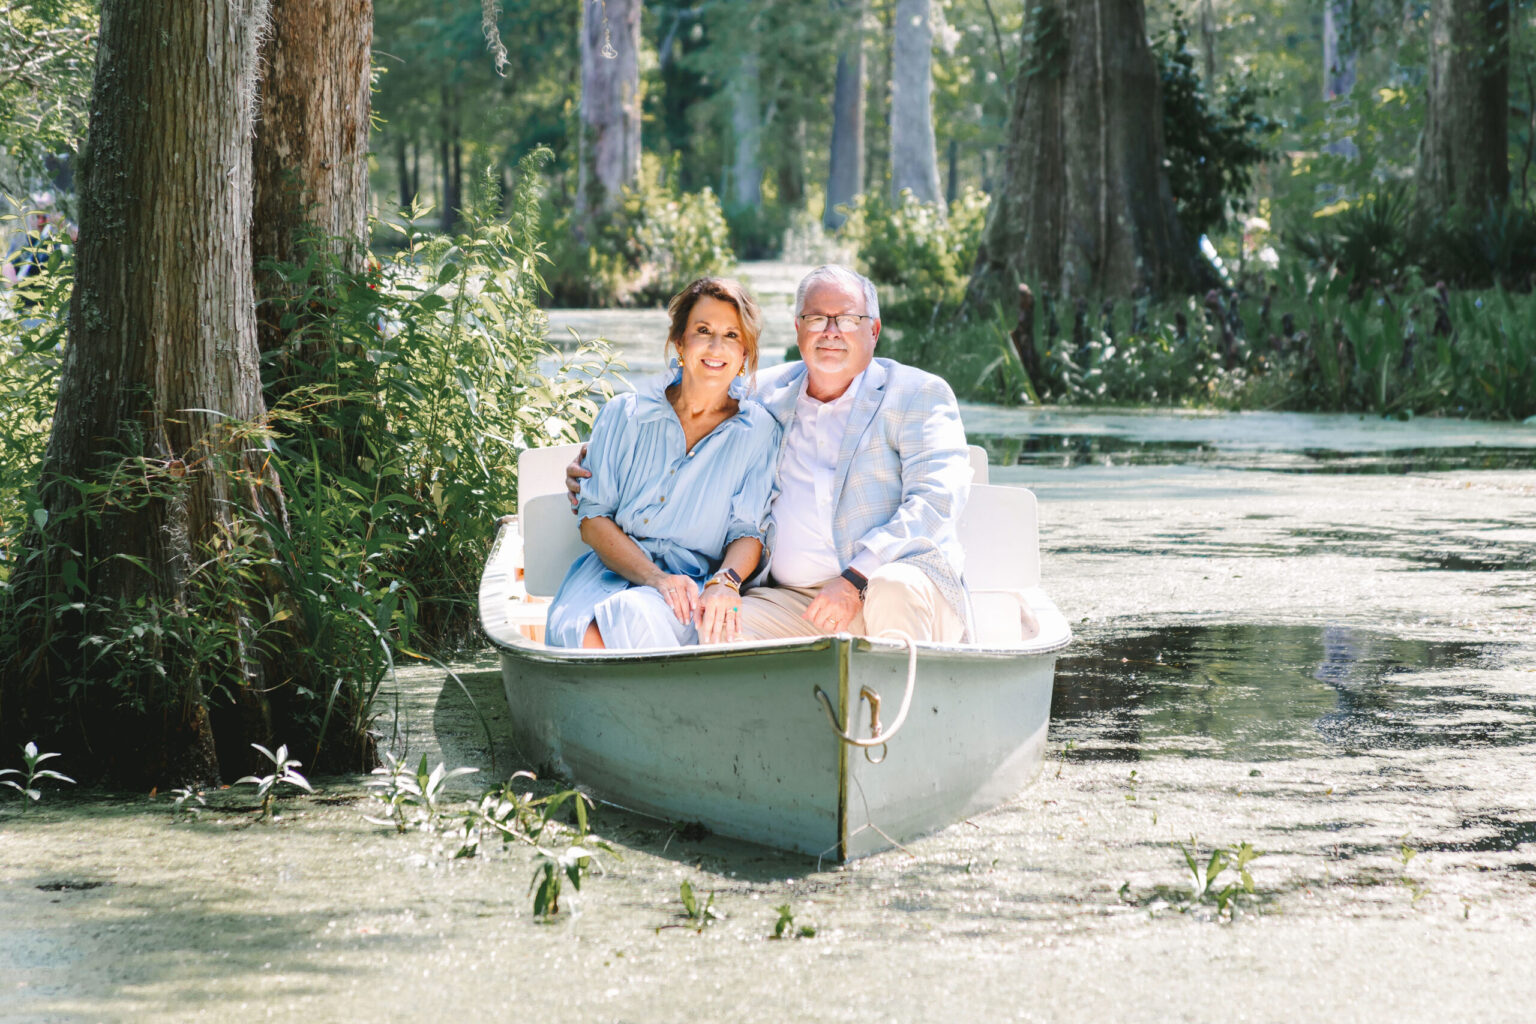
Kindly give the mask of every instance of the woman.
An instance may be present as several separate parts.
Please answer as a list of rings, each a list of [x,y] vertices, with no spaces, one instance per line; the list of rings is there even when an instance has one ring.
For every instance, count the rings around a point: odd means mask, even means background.
[[[757,365],[761,311],[739,283],[719,277],[696,280],[671,300],[668,348],[676,353],[669,372],[607,403],[595,420],[585,462],[593,477],[583,485],[577,511],[583,540],[593,549],[573,564],[552,602],[545,640],[552,646],[633,648],[713,643],[737,637],[740,582],[750,577],[760,560],[779,439],[778,424],[756,403],[742,403]]]

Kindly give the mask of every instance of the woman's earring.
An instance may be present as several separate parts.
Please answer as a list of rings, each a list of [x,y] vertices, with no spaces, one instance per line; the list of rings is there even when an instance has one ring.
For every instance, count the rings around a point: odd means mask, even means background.
[[[737,376],[741,377],[745,377],[747,372],[745,363],[743,363],[739,369]]]

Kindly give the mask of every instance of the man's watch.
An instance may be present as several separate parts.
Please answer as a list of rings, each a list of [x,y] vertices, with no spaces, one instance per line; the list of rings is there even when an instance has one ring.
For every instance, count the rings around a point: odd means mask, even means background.
[[[842,578],[854,586],[861,602],[865,600],[868,584],[868,578],[850,566],[840,573]]]
[[[727,567],[721,569],[708,580],[705,585],[718,584],[726,586],[740,593],[742,581],[739,575],[734,569]]]

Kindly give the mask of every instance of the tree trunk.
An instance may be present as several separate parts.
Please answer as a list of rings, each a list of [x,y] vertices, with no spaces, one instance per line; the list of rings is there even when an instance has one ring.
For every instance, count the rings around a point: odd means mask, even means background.
[[[215,782],[219,774],[206,685],[259,686],[257,659],[245,656],[233,667],[197,663],[196,655],[156,639],[156,627],[187,613],[195,576],[212,548],[236,535],[238,508],[261,507],[280,515],[280,499],[259,442],[241,438],[237,425],[263,418],[251,272],[252,116],[256,106],[257,48],[267,16],[267,0],[182,0],[167,4],[103,0],[87,150],[83,161],[75,284],[57,404],[43,471],[47,535],[31,537],[33,558],[15,582],[28,618],[20,627],[50,656],[6,666],[0,721],[10,736],[43,731],[47,710],[67,704],[73,721],[72,766],[95,759],[94,772],[128,782]],[[135,623],[145,627],[138,658],[92,657],[95,637],[123,635]],[[68,480],[117,481],[86,508]],[[249,626],[238,620],[219,624],[242,640]],[[75,599],[87,602],[82,609],[53,614]],[[78,572],[84,586],[61,583]]]
[[[415,196],[408,159],[406,139],[402,136],[397,136],[395,141],[396,157],[396,167],[399,186],[399,200],[401,209],[408,210],[411,206]]]
[[[1330,102],[1347,101],[1354,86],[1356,75],[1356,54],[1353,0],[1327,0],[1324,9],[1323,38],[1324,72],[1324,99]],[[1359,151],[1352,137],[1347,136],[1327,142],[1323,151],[1354,159],[1358,157]]]
[[[968,292],[967,308],[991,308],[992,301],[1009,301],[1021,281],[1062,297],[1096,293],[1128,294],[1141,286],[1157,293],[1197,287],[1209,279],[1192,240],[1183,236],[1162,162],[1164,151],[1159,76],[1147,41],[1142,0],[1094,0],[1083,4],[1054,0],[1038,8],[1031,28],[1035,43],[1022,54],[1010,123],[1006,157]]]
[[[838,57],[833,98],[833,121],[828,178],[823,223],[828,230],[838,229],[846,219],[837,207],[851,204],[863,188],[864,156],[864,110],[865,62],[862,26],[864,3],[860,0],[853,8],[857,27],[851,34],[849,42]]]
[[[258,343],[264,353],[282,348],[293,329],[281,326],[286,315],[299,312],[313,281],[286,281],[263,266],[268,260],[303,265],[312,254],[310,239],[326,247],[343,271],[361,271],[367,246],[368,176],[372,23],[372,0],[271,0],[271,26],[262,47],[260,105],[253,150],[255,188],[252,225],[252,244],[258,301]],[[403,169],[403,140],[397,151]]]
[[[947,163],[948,167],[945,191],[945,204],[953,204],[958,197],[959,155],[959,145],[956,139],[951,138],[947,145]]]
[[[1503,205],[1509,190],[1507,144],[1509,36],[1507,0],[1434,0],[1431,12],[1429,84],[1425,128],[1421,138],[1416,178],[1419,213],[1427,219],[1480,215],[1491,206]]]
[[[805,191],[805,176],[806,124],[804,118],[797,118],[783,135],[776,165],[776,180],[779,204],[791,208],[797,208],[804,203]]]
[[[578,150],[577,223],[610,210],[618,203],[623,188],[639,182],[641,158],[639,77],[640,17],[642,0],[606,0],[602,4],[584,1],[580,52],[582,72]]]
[[[888,185],[891,176],[890,159],[890,94],[893,71],[892,66],[893,46],[880,46],[875,51],[878,57],[867,69],[871,74],[866,88],[865,140],[865,165],[864,188],[869,191],[883,191]],[[870,0],[881,27],[880,39],[891,39],[894,29],[894,12],[896,0]]]
[[[938,203],[941,197],[932,112],[932,56],[933,34],[930,12],[931,0],[896,0],[892,52],[891,108],[891,195],[896,199],[905,189],[923,203]]]
[[[759,98],[759,67],[757,52],[749,47],[741,53],[731,86],[732,110],[732,131],[734,146],[730,200],[735,209],[756,209],[762,205],[762,169],[759,152],[762,125]]]

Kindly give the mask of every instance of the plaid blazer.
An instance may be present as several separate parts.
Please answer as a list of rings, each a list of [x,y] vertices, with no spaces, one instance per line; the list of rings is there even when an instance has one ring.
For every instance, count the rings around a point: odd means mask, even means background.
[[[856,397],[841,445],[833,484],[835,549],[842,564],[849,564],[858,550],[869,549],[884,563],[905,561],[921,569],[937,586],[965,624],[967,638],[972,632],[970,601],[963,582],[963,554],[955,528],[968,495],[972,477],[965,434],[952,388],[940,377],[883,357],[870,363]],[[780,462],[806,374],[805,364],[796,362],[783,372],[767,374],[756,396],[782,426]],[[770,570],[776,530],[770,519],[766,544]]]

